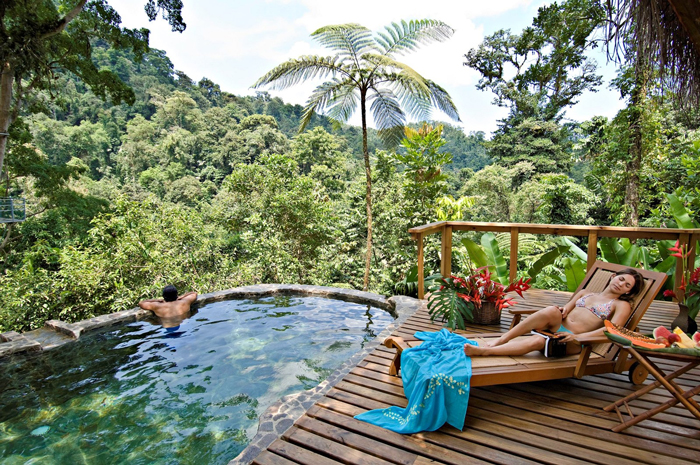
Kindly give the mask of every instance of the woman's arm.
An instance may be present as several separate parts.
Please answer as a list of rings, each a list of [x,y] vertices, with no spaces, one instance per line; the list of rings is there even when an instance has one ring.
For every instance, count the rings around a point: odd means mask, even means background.
[[[583,296],[586,291],[584,289],[575,294],[569,302],[562,307],[560,307],[560,308],[562,312],[562,318],[565,319],[569,313],[575,306],[576,301],[581,297]]]

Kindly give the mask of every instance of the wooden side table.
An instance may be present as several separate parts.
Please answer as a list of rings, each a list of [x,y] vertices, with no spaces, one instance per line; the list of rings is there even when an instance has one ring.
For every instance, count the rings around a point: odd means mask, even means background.
[[[700,384],[692,389],[685,391],[672,380],[700,365],[700,357],[696,356],[650,351],[639,351],[632,347],[615,343],[618,347],[627,352],[649,371],[656,381],[633,393],[605,407],[605,412],[615,410],[620,420],[620,424],[611,429],[616,432],[620,432],[673,406],[680,402],[689,411],[700,420],[700,406],[692,397],[700,392]],[[663,385],[674,397],[658,406],[635,416],[627,403],[644,395]],[[684,365],[667,375],[649,359],[655,358],[685,362]],[[630,418],[626,420],[619,409],[624,405]]]

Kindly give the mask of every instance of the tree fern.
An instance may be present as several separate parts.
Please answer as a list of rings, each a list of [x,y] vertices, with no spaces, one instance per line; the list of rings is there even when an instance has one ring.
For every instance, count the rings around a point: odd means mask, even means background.
[[[453,35],[453,29],[440,21],[430,20],[393,23],[374,36],[368,29],[358,24],[346,24],[325,26],[314,32],[312,38],[335,54],[331,57],[307,56],[289,60],[277,66],[263,76],[254,84],[255,88],[268,85],[275,89],[284,89],[304,81],[331,77],[331,80],[316,87],[306,103],[300,126],[300,132],[305,129],[314,113],[324,113],[338,121],[347,121],[359,102],[362,114],[363,156],[366,168],[367,196],[367,240],[364,289],[368,290],[372,242],[371,175],[367,138],[366,113],[368,103],[383,142],[389,147],[397,145],[401,139],[407,114],[413,118],[428,119],[433,106],[459,122],[458,112],[447,92],[437,84],[425,78],[409,66],[394,59],[394,55],[416,50],[420,45],[445,40]]]

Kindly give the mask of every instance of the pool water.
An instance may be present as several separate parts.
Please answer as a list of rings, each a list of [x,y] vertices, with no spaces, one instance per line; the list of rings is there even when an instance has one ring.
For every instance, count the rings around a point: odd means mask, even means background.
[[[84,335],[79,341],[36,356],[16,357],[0,362],[0,460],[3,464],[160,463],[225,464],[244,449],[257,430],[258,416],[283,396],[316,386],[393,320],[386,311],[365,305],[316,297],[277,296],[257,299],[224,301],[205,305],[172,332],[154,322],[142,321]]]

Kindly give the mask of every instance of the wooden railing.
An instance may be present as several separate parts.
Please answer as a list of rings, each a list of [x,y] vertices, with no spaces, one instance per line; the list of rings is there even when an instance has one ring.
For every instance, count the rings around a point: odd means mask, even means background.
[[[682,244],[691,244],[692,248],[688,263],[694,263],[696,252],[695,242],[700,240],[700,229],[635,228],[623,227],[540,224],[494,223],[445,221],[429,224],[409,229],[412,238],[417,241],[418,251],[418,291],[420,300],[424,298],[424,252],[423,239],[430,234],[442,233],[441,248],[441,264],[440,271],[443,276],[451,275],[452,237],[453,231],[475,231],[505,233],[510,233],[510,265],[509,276],[511,281],[516,278],[519,234],[523,233],[565,236],[588,236],[587,267],[591,266],[597,258],[597,243],[599,238],[606,237],[638,239],[667,240],[678,241]],[[681,270],[680,257],[677,263],[676,270]],[[678,278],[675,283],[681,283]]]

